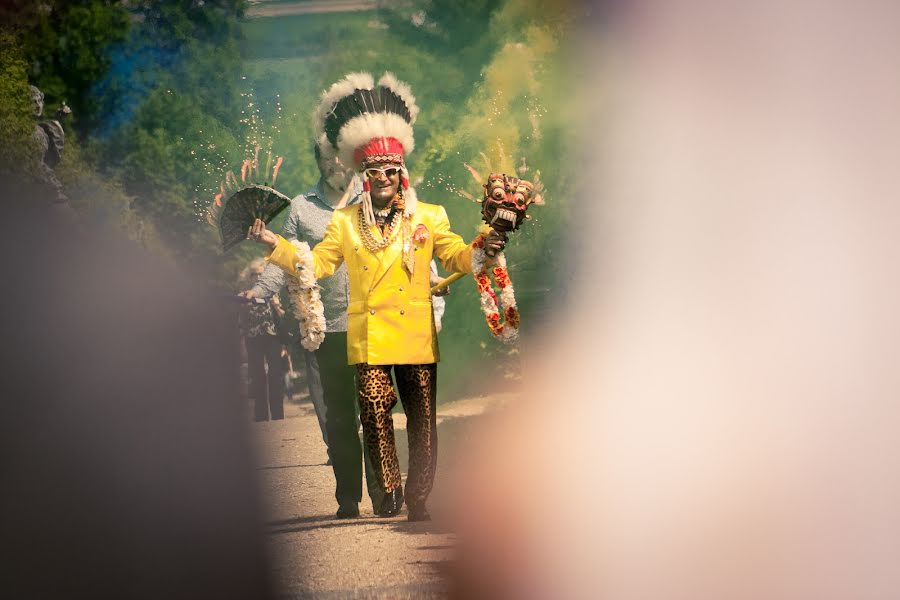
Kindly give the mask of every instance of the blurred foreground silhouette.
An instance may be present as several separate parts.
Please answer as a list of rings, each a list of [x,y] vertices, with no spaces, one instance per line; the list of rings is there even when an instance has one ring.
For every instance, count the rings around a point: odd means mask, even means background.
[[[585,173],[578,220],[567,232],[572,245],[573,289],[544,338],[524,342],[528,379],[521,398],[482,442],[470,444],[469,479],[458,482],[462,545],[458,598],[661,600],[882,600],[898,597],[900,536],[900,368],[900,285],[897,278],[900,182],[895,165],[900,154],[898,5],[764,0],[752,3],[640,0],[596,9],[578,56],[584,61]]]
[[[36,191],[5,180],[2,199],[6,209],[0,227],[3,291],[0,444],[0,526],[4,549],[0,573],[4,595],[17,598],[242,599],[271,597],[259,527],[260,511],[246,427],[246,415],[238,397],[238,345],[232,315],[224,314],[189,278],[108,232],[83,230],[30,195]]]

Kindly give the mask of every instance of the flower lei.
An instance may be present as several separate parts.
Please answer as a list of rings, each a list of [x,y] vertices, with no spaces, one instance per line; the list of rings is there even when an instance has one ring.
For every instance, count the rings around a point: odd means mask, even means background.
[[[508,274],[507,265],[504,254],[500,252],[495,257],[496,265],[489,270],[500,290],[500,309],[485,264],[487,258],[484,248],[484,238],[480,235],[473,241],[472,270],[480,296],[481,308],[492,334],[504,343],[512,343],[517,340],[520,321],[520,315],[517,308],[512,284]],[[503,319],[502,324],[500,310],[502,309]]]
[[[296,257],[297,277],[289,277],[287,283],[288,292],[293,303],[294,316],[298,319],[302,346],[311,352],[319,348],[325,337],[326,323],[324,315],[324,307],[321,301],[319,287],[316,280],[313,257],[308,244],[294,239],[292,243],[297,250]]]

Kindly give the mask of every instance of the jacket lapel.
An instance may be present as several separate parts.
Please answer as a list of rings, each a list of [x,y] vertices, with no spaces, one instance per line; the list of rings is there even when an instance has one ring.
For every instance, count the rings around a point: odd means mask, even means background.
[[[378,253],[380,256],[380,264],[372,280],[372,287],[378,284],[393,264],[401,256],[402,246],[401,236],[399,234],[388,247]]]

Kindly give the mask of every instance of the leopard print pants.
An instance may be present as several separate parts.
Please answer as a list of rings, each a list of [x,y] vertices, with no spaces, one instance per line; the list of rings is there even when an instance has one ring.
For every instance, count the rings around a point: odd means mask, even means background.
[[[406,503],[412,507],[423,506],[432,488],[436,468],[437,448],[436,413],[436,364],[414,365],[369,365],[364,363],[357,365],[357,387],[359,394],[360,414],[365,440],[377,475],[386,493],[401,486],[401,474],[396,450],[391,409],[396,405],[397,397],[391,379],[391,369],[394,371],[401,402],[407,418],[407,429],[409,452],[409,466],[405,494]]]

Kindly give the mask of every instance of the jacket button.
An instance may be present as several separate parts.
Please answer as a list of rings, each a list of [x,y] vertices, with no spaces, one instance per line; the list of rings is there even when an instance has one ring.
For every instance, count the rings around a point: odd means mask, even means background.
[[[400,315],[404,315],[405,313],[406,312],[402,309],[398,312],[400,312]]]
[[[359,250],[359,246],[357,245],[358,246],[354,246],[354,251],[358,251]]]
[[[403,287],[399,287],[399,291],[401,292],[405,289]]]
[[[370,309],[370,311],[369,311],[371,315],[374,315],[376,311],[374,310],[376,309]]]
[[[368,266],[366,265],[364,265],[363,268],[363,270],[368,270]]]

